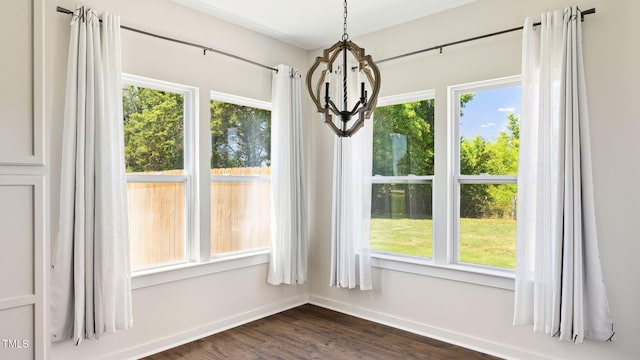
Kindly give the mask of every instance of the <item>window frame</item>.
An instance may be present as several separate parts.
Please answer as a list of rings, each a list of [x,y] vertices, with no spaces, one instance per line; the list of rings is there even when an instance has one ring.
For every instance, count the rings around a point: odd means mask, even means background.
[[[415,184],[424,185],[431,185],[432,193],[434,188],[435,175],[417,175],[395,176],[371,175],[371,184],[404,184],[411,185]],[[376,107],[382,107],[402,104],[416,101],[435,100],[435,90],[430,89],[428,90],[418,91],[409,93],[383,97],[379,98]],[[377,250],[371,250],[372,255],[380,257],[413,259],[413,261],[425,260],[430,262],[433,257],[423,257],[399,253],[394,253]],[[435,220],[432,220],[432,232],[431,234],[432,244],[434,248]],[[432,202],[432,209],[434,208]],[[432,247],[432,254],[434,250]]]
[[[462,185],[483,184],[517,184],[517,176],[480,174],[476,175],[464,175],[460,173],[460,110],[460,95],[472,92],[486,91],[517,86],[521,86],[521,75],[511,76],[456,85],[448,87],[448,122],[447,140],[450,147],[449,154],[451,155],[447,162],[450,193],[448,199],[450,205],[449,209],[450,223],[451,228],[449,232],[448,241],[449,252],[447,258],[447,263],[465,267],[504,272],[510,274],[514,274],[514,270],[486,265],[460,262],[460,190]]]
[[[459,175],[460,164],[459,155],[460,142],[459,137],[459,105],[458,94],[476,90],[487,90],[514,85],[521,86],[521,75],[504,77],[447,87],[446,112],[446,129],[442,130],[442,120],[438,118],[443,112],[437,108],[443,103],[439,101],[434,89],[382,97],[378,101],[378,106],[385,106],[420,100],[435,99],[435,151],[434,155],[435,171],[433,175],[422,177],[417,176],[407,179],[408,183],[415,181],[430,181],[433,190],[432,258],[422,257],[371,250],[372,266],[385,269],[445,279],[514,291],[515,283],[515,270],[458,262],[459,247],[457,234],[459,219],[458,215],[459,188],[460,184],[488,183],[516,183],[515,176],[489,175]],[[409,177],[394,177],[372,176],[372,183],[386,183],[386,180],[402,180]],[[436,191],[442,191],[446,188],[446,195],[436,196]],[[438,172],[442,167],[446,170]],[[440,146],[444,141],[446,146]],[[437,151],[442,148],[446,151]],[[445,166],[438,165],[444,162]]]
[[[183,94],[184,118],[184,173],[179,175],[127,175],[127,182],[180,182],[185,184],[185,259],[140,268],[132,271],[132,290],[186,279],[269,263],[269,249],[265,247],[241,251],[212,255],[209,250],[210,240],[210,232],[200,228],[206,221],[210,230],[209,209],[211,205],[209,193],[205,188],[211,186],[211,175],[207,174],[207,182],[200,176],[204,172],[210,173],[211,145],[201,139],[201,132],[210,132],[210,113],[200,117],[200,102],[205,100],[200,98],[199,88],[131,74],[122,73],[122,87],[129,85],[139,86],[157,90]],[[230,102],[240,105],[251,106],[271,111],[272,103],[218,92],[212,92],[208,95],[207,108],[211,99]],[[253,180],[263,181],[258,175]],[[207,158],[203,165],[203,158]],[[230,177],[224,177],[228,181]]]
[[[121,78],[122,88],[130,85],[142,87],[154,90],[175,93],[183,96],[183,120],[184,124],[183,145],[184,156],[183,161],[183,174],[174,174],[170,175],[160,174],[126,174],[126,183],[182,183],[184,187],[184,259],[151,265],[132,270],[132,274],[151,272],[185,264],[197,259],[196,249],[199,247],[195,243],[196,239],[195,222],[196,213],[195,168],[195,141],[196,137],[195,130],[197,121],[196,117],[197,109],[198,89],[194,87],[130,74],[123,73]]]
[[[211,101],[219,101],[240,106],[250,107],[269,111],[272,112],[272,103],[270,102],[259,100],[217,91],[210,91],[209,97]],[[257,175],[215,175],[211,174],[209,178],[209,184],[216,182],[224,183],[225,182],[245,183],[254,182],[271,182],[271,176]],[[219,259],[240,254],[250,255],[253,254],[262,254],[270,248],[266,246],[223,253],[211,253],[211,249],[209,250],[211,259]],[[211,157],[212,148],[209,154]],[[208,239],[209,243],[212,240]]]

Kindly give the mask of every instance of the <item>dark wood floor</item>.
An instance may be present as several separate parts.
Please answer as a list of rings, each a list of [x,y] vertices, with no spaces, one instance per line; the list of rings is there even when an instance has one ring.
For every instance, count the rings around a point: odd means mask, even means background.
[[[414,334],[312,305],[308,304],[243,325],[145,358],[151,360],[198,359],[350,359],[499,359],[492,356]]]

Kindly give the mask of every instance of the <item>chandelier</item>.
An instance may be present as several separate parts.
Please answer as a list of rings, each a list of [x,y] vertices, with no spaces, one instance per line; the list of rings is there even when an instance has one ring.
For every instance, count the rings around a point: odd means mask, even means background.
[[[376,105],[380,86],[380,75],[379,70],[370,55],[365,55],[365,51],[350,40],[347,31],[347,1],[344,0],[344,22],[342,39],[329,48],[323,50],[323,56],[317,57],[306,77],[307,88],[316,107],[318,112],[322,114],[323,121],[340,137],[350,137],[364,125],[364,120],[369,119]],[[359,95],[352,95],[357,92],[359,87]],[[338,99],[337,103],[333,99]],[[324,90],[324,94],[320,93]]]

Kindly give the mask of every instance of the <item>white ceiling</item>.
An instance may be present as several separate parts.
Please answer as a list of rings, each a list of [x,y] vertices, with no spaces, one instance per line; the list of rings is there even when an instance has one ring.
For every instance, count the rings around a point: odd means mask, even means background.
[[[343,27],[343,0],[177,0],[172,0],[177,3],[224,20],[267,35],[307,50],[326,47],[341,39]],[[348,5],[348,32],[351,39],[369,33],[476,1],[478,0],[349,0]]]

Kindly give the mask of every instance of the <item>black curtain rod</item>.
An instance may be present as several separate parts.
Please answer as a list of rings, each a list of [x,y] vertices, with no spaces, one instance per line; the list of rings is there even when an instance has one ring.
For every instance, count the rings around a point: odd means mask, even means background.
[[[524,26],[519,26],[521,27],[517,27],[496,32],[456,41],[419,50],[383,59],[375,62],[378,64],[422,53],[435,50],[440,50],[441,53],[443,48],[459,44],[473,41],[503,34],[516,31],[523,30]],[[596,8],[592,8],[581,12],[582,16],[596,13]],[[541,24],[540,22],[533,23],[533,26],[537,26]]]
[[[153,37],[173,42],[181,44],[198,48],[202,49],[205,56],[208,51],[236,59],[242,61],[264,68],[277,72],[277,69],[239,56],[222,51],[206,46],[177,39],[172,38],[129,27],[122,24],[119,28],[134,32]],[[70,10],[57,6],[57,11],[61,13],[72,15],[75,13]]]
[[[122,25],[121,26],[122,29],[161,39],[177,43],[202,49],[204,54],[208,51],[229,57],[277,72],[277,69],[259,63],[245,58],[206,46],[164,36],[137,29]],[[443,48],[464,43],[482,39],[516,31],[523,30],[524,26],[521,26],[461,40],[443,44],[415,51],[376,61],[377,64],[402,58],[438,49],[441,53]],[[57,12],[73,15],[73,11],[57,6]],[[581,12],[582,16],[596,13],[595,7]],[[540,22],[536,22],[533,26],[537,26],[541,24]]]

